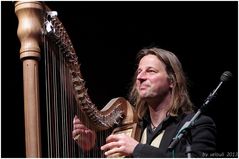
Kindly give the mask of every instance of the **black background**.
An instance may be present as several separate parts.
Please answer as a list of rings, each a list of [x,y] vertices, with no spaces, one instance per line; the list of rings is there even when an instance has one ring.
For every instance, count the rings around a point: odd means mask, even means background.
[[[110,99],[120,96],[126,97],[135,68],[135,55],[141,48],[149,46],[156,45],[175,53],[182,63],[185,72],[189,81],[189,91],[194,104],[199,107],[212,90],[216,88],[222,73],[227,70],[233,72],[233,77],[231,81],[224,85],[216,97],[210,104],[206,114],[213,118],[217,126],[218,138],[217,153],[238,152],[238,87],[237,83],[238,63],[238,2],[158,2],[140,2],[46,2],[51,9],[58,11],[58,16],[64,25],[71,39],[80,61],[81,65],[81,69],[92,99],[96,104],[103,107]],[[14,11],[14,2],[1,2],[1,76],[2,95],[1,116],[1,147],[2,157],[25,157],[24,136],[24,118],[22,68],[22,64],[19,58],[19,54],[20,44],[16,34],[18,21]]]

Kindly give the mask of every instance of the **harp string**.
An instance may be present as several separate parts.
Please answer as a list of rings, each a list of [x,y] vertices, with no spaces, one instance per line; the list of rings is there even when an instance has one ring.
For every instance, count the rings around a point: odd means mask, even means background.
[[[49,57],[47,56],[48,54],[46,53],[48,49],[48,44],[46,40],[46,38],[43,34],[44,53],[44,59],[45,77],[46,87],[45,91],[46,97],[46,116],[47,120],[46,118],[47,130],[47,144],[48,152],[49,156],[52,156],[53,151],[51,146],[49,145],[51,145],[51,141],[50,140],[52,137],[52,130],[50,129],[52,126],[51,122],[50,121],[51,110],[49,104],[50,106],[51,101],[50,100],[51,98],[49,97],[51,93],[50,92],[49,85],[50,87],[49,80],[49,65],[47,65],[48,62],[46,61],[49,61]]]
[[[47,135],[48,145],[47,143],[48,151],[48,157],[75,157],[76,151],[76,145],[72,139],[72,135],[71,133],[73,129],[72,123],[74,116],[76,110],[74,105],[76,104],[73,93],[72,88],[73,90],[72,82],[69,70],[66,66],[66,63],[61,51],[58,49],[49,47],[49,42],[44,38],[45,75],[46,87],[46,104],[47,124],[46,122],[47,128]]]
[[[64,156],[68,156],[69,149],[68,151],[67,149],[67,133],[68,135],[66,115],[67,110],[66,108],[70,106],[65,105],[64,100],[66,96],[66,92],[64,90],[64,83],[65,79],[64,78],[65,72],[63,70],[64,62],[62,60],[62,56],[60,56],[60,52],[58,52],[57,55],[58,56],[60,57],[56,58],[60,60],[58,60],[59,65],[57,65],[59,68],[59,75],[60,79],[59,83],[61,83],[57,86],[59,86],[60,100],[59,98],[60,104],[58,107],[60,107],[61,111],[60,112],[61,118],[60,131],[61,129],[60,137],[62,140],[61,139],[62,155]]]

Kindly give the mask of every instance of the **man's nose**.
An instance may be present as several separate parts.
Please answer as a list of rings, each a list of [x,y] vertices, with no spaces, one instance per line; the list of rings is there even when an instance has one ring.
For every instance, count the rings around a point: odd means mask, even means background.
[[[145,80],[146,78],[146,76],[145,71],[140,71],[142,72],[138,73],[137,78],[137,80]]]

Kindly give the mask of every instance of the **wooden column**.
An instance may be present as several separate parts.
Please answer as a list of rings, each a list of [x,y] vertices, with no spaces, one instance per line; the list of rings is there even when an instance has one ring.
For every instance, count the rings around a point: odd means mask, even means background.
[[[25,131],[26,153],[26,157],[41,157],[41,136],[40,113],[39,87],[38,63],[40,59],[40,49],[39,45],[41,41],[42,15],[43,11],[42,2],[26,1],[15,2],[15,12],[18,18],[19,23],[17,33],[19,39],[21,43],[20,54],[20,58],[23,63],[24,102],[25,122]]]

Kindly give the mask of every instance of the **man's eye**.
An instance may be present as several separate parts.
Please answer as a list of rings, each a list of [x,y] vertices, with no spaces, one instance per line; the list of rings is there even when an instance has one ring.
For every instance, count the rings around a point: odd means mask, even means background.
[[[140,70],[138,70],[137,73],[137,75],[142,71]]]
[[[148,70],[148,72],[153,73],[157,72],[154,70]]]

